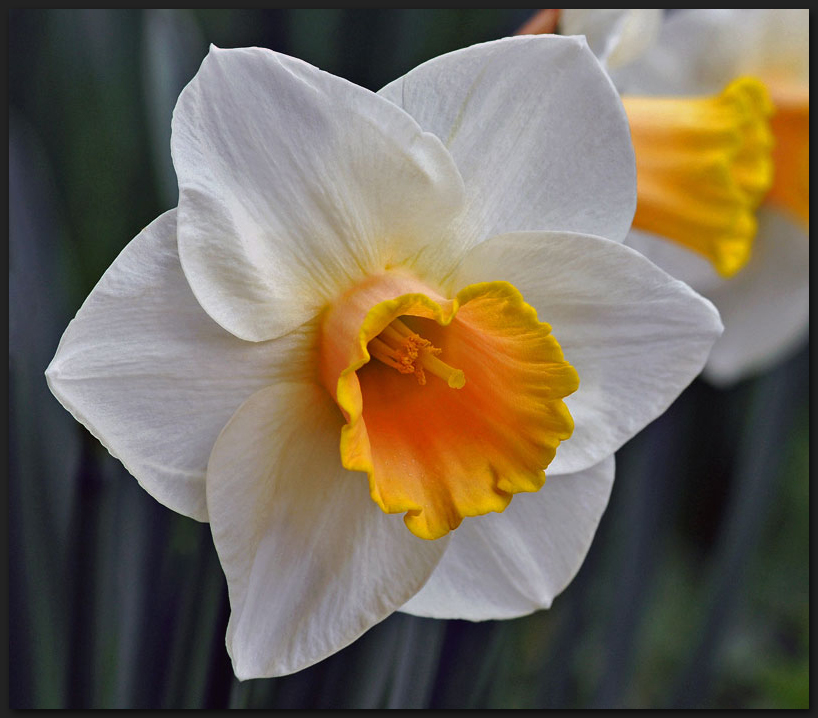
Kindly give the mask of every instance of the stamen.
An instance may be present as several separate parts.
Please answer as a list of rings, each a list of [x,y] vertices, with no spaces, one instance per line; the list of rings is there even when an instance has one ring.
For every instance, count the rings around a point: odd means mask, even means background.
[[[421,386],[426,384],[426,371],[442,379],[452,388],[462,388],[465,384],[464,372],[449,365],[436,357],[442,350],[434,346],[427,340],[414,332],[399,319],[395,319],[375,338],[369,342],[368,349],[371,356],[401,373],[414,375]]]

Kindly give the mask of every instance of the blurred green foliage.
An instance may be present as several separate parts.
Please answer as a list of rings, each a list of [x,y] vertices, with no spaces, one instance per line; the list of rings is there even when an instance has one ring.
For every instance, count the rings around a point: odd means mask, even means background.
[[[177,201],[169,149],[171,109],[212,43],[224,47],[260,45],[290,54],[374,90],[434,55],[511,34],[532,12],[523,10],[17,10],[9,11],[9,132],[10,276],[9,297],[10,707],[171,707],[419,707],[452,708],[618,707],[803,708],[809,705],[808,347],[771,373],[722,392],[695,381],[670,410],[620,451],[614,493],[586,562],[551,610],[504,622],[437,621],[395,614],[338,654],[300,673],[277,679],[236,682],[223,642],[229,609],[224,580],[207,528],[157,504],[50,395],[42,375],[68,322],[114,257],[139,230]]]

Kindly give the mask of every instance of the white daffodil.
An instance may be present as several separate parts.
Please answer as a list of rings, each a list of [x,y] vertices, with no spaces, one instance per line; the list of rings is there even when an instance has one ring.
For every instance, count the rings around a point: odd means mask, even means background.
[[[809,329],[809,10],[676,10],[667,16],[657,42],[637,61],[612,73],[631,121],[639,185],[634,230],[625,242],[711,299],[719,309],[726,328],[713,350],[702,375],[717,385],[726,385],[773,366],[803,344]]]
[[[614,451],[667,407],[700,370],[722,326],[713,305],[621,243],[628,231],[635,203],[635,167],[626,116],[613,85],[581,38],[519,37],[470,47],[425,63],[376,94],[287,56],[259,48],[212,50],[177,102],[172,125],[172,153],[179,184],[179,203],[135,237],[107,271],[66,330],[46,377],[54,394],[160,502],[210,525],[232,603],[226,643],[239,679],[288,674],[327,657],[397,609],[418,615],[478,620],[519,616],[547,606],[577,572],[611,492]]]

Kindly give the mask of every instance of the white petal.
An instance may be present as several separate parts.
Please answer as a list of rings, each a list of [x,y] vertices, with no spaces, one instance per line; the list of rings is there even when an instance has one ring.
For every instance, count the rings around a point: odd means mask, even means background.
[[[800,9],[750,9],[747,24],[738,23],[731,29],[736,36],[742,35],[742,29],[751,36],[745,35],[740,71],[744,74],[757,74],[764,79],[776,79],[785,77],[809,83],[810,55],[809,31],[810,27],[810,9]],[[748,47],[747,41],[757,44]]]
[[[720,93],[725,84],[736,77],[737,59],[741,51],[728,30],[737,10],[719,9],[701,12],[679,11],[670,14],[663,23],[656,43],[636,62],[613,72],[614,81],[623,93],[675,95]]]
[[[428,61],[379,91],[414,116],[423,128],[440,136],[452,154],[466,185],[468,222],[461,240],[466,248],[497,233],[521,230],[568,230],[601,235],[616,240],[624,239],[634,214],[636,195],[635,163],[627,118],[615,89],[583,38],[529,35],[499,40],[469,47]]]
[[[463,185],[451,157],[436,137],[423,132],[411,117],[377,95],[301,61],[260,48],[225,50],[212,48],[196,76],[180,96],[173,117],[172,152],[180,189],[178,242],[184,271],[201,305],[220,324],[241,338],[257,341],[283,335],[316,314],[329,301],[364,276],[419,252],[426,244],[439,242],[452,218],[462,210]]]
[[[650,50],[635,63],[614,73],[615,81],[623,92],[658,94],[704,94],[720,92],[727,83],[742,75],[753,75],[761,78],[809,80],[809,9],[737,9],[682,9],[669,14],[662,26],[658,40]]]
[[[657,39],[661,25],[663,13],[662,9],[563,9],[560,14],[559,24],[561,35],[585,35],[590,48],[603,64],[612,69],[622,66],[641,56]]]
[[[405,603],[425,583],[449,542],[446,538],[428,542],[411,535],[400,515],[387,515],[370,499],[366,474],[347,471],[340,466],[339,443],[343,417],[323,388],[308,384],[283,383],[263,390],[252,396],[235,414],[215,444],[208,469],[207,490],[213,537],[227,580],[232,612],[226,637],[235,673],[241,679],[282,675],[298,671],[340,650]]]
[[[495,237],[475,248],[466,258],[452,282],[459,286],[481,281],[507,280],[519,289],[526,301],[538,311],[539,320],[549,324],[567,359],[577,370],[580,380],[579,390],[565,399],[576,425],[572,437],[561,444],[547,473],[572,473],[594,466],[661,414],[699,373],[722,326],[714,306],[684,284],[665,273],[631,248],[597,237],[567,233],[526,232]]]
[[[724,333],[715,345],[702,375],[716,385],[727,385],[769,368],[795,351],[808,339],[809,323],[809,236],[797,225],[775,211],[762,208],[758,213],[759,229],[750,261],[738,274],[706,293],[719,309],[725,328]]]
[[[709,297],[708,291],[722,284],[724,280],[715,270],[712,263],[703,256],[688,249],[679,243],[649,232],[632,229],[625,241],[626,245],[638,251],[655,264],[676,278],[690,285],[696,291]]]
[[[614,478],[614,457],[610,456],[598,465],[574,474],[553,475],[549,472],[544,486],[537,493],[516,495],[504,512],[466,519],[456,531],[443,558],[423,589],[402,607],[401,611],[420,616],[480,620],[513,618],[550,606],[553,598],[569,584],[583,562],[609,498]]]
[[[310,344],[299,332],[277,341],[259,344],[241,341],[221,328],[200,308],[183,275],[176,250],[176,211],[164,213],[129,243],[98,283],[65,332],[46,374],[50,388],[61,403],[105,445],[155,498],[177,512],[206,521],[205,472],[213,442],[236,408],[252,393],[282,377],[302,376],[307,369],[303,348]]]

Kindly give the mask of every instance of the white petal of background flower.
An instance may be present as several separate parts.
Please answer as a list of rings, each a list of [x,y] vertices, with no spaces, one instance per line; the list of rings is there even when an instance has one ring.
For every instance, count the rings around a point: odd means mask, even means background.
[[[176,245],[176,210],[161,215],[128,244],[101,279],[66,330],[46,375],[52,392],[125,466],[155,499],[178,512],[203,521],[207,520],[204,479],[208,458],[215,439],[236,408],[254,392],[280,378],[302,378],[307,370],[309,340],[302,331],[272,342],[252,343],[239,340],[216,324],[200,307],[181,272]]]
[[[512,618],[550,607],[553,598],[565,588],[581,566],[608,501],[614,478],[614,457],[610,456],[599,464],[576,474],[553,475],[549,472],[544,486],[537,493],[516,495],[502,514],[495,513],[465,519],[454,535],[442,560],[423,589],[399,610],[410,614],[439,618],[462,618],[473,620]]]
[[[343,470],[339,458],[339,434],[344,419],[324,389],[310,384],[281,383],[254,394],[234,415],[215,444],[208,469],[207,493],[213,537],[228,584],[232,612],[226,642],[239,679],[289,674],[304,668],[343,648],[406,602],[426,581],[449,542],[448,538],[426,541],[408,532],[401,515],[384,513],[370,498],[366,474]]]
[[[718,314],[711,303],[628,247],[602,238],[572,233],[524,232],[495,237],[470,251],[452,281],[463,285],[488,279],[510,281],[537,311],[539,320],[550,324],[566,358],[579,372],[580,388],[565,400],[575,422],[574,434],[560,446],[546,473],[574,473],[599,463],[660,414],[701,371],[713,342],[723,329]]]
[[[765,76],[796,78],[808,83],[810,66],[810,45],[809,40],[810,18],[810,9],[803,9],[766,8],[764,9],[748,9],[745,16],[737,16],[738,9],[734,9],[733,21],[730,29],[737,36],[744,34],[745,42],[737,41],[742,50],[740,57],[740,72]]]
[[[794,78],[809,81],[809,9],[743,9],[683,9],[669,13],[663,23],[658,40],[652,48],[636,62],[615,72],[613,76],[621,91],[630,93],[671,94],[707,94],[719,92],[736,77],[748,74],[760,77]]]
[[[592,51],[607,67],[612,69],[628,63],[642,55],[657,39],[661,25],[663,13],[662,9],[598,9],[562,9],[559,18],[559,30],[562,35],[584,35]]]
[[[625,242],[626,245],[638,251],[655,264],[682,281],[688,284],[696,291],[708,297],[708,291],[722,284],[725,280],[715,270],[711,261],[700,254],[689,249],[684,245],[653,233],[640,230],[631,230]]]
[[[617,93],[583,39],[548,36],[519,36],[473,46],[428,61],[379,91],[412,115],[423,128],[438,135],[452,153],[467,188],[467,223],[458,239],[464,250],[498,233],[521,230],[563,230],[590,233],[621,241],[626,236],[635,208],[635,166],[628,122]]]
[[[451,221],[462,209],[463,184],[451,157],[435,136],[423,132],[407,114],[373,93],[294,58],[256,47],[228,50],[212,48],[196,76],[181,94],[173,115],[172,154],[179,181],[179,251],[184,271],[200,303],[217,322],[241,338],[258,341],[280,336],[318,313],[325,303],[386,263],[397,263],[440,239]]]
[[[809,238],[800,227],[779,213],[762,208],[758,213],[759,230],[750,261],[740,273],[709,291],[708,295],[718,307],[725,325],[724,333],[714,346],[704,372],[705,378],[717,385],[726,385],[771,367],[798,348],[809,336]]]

